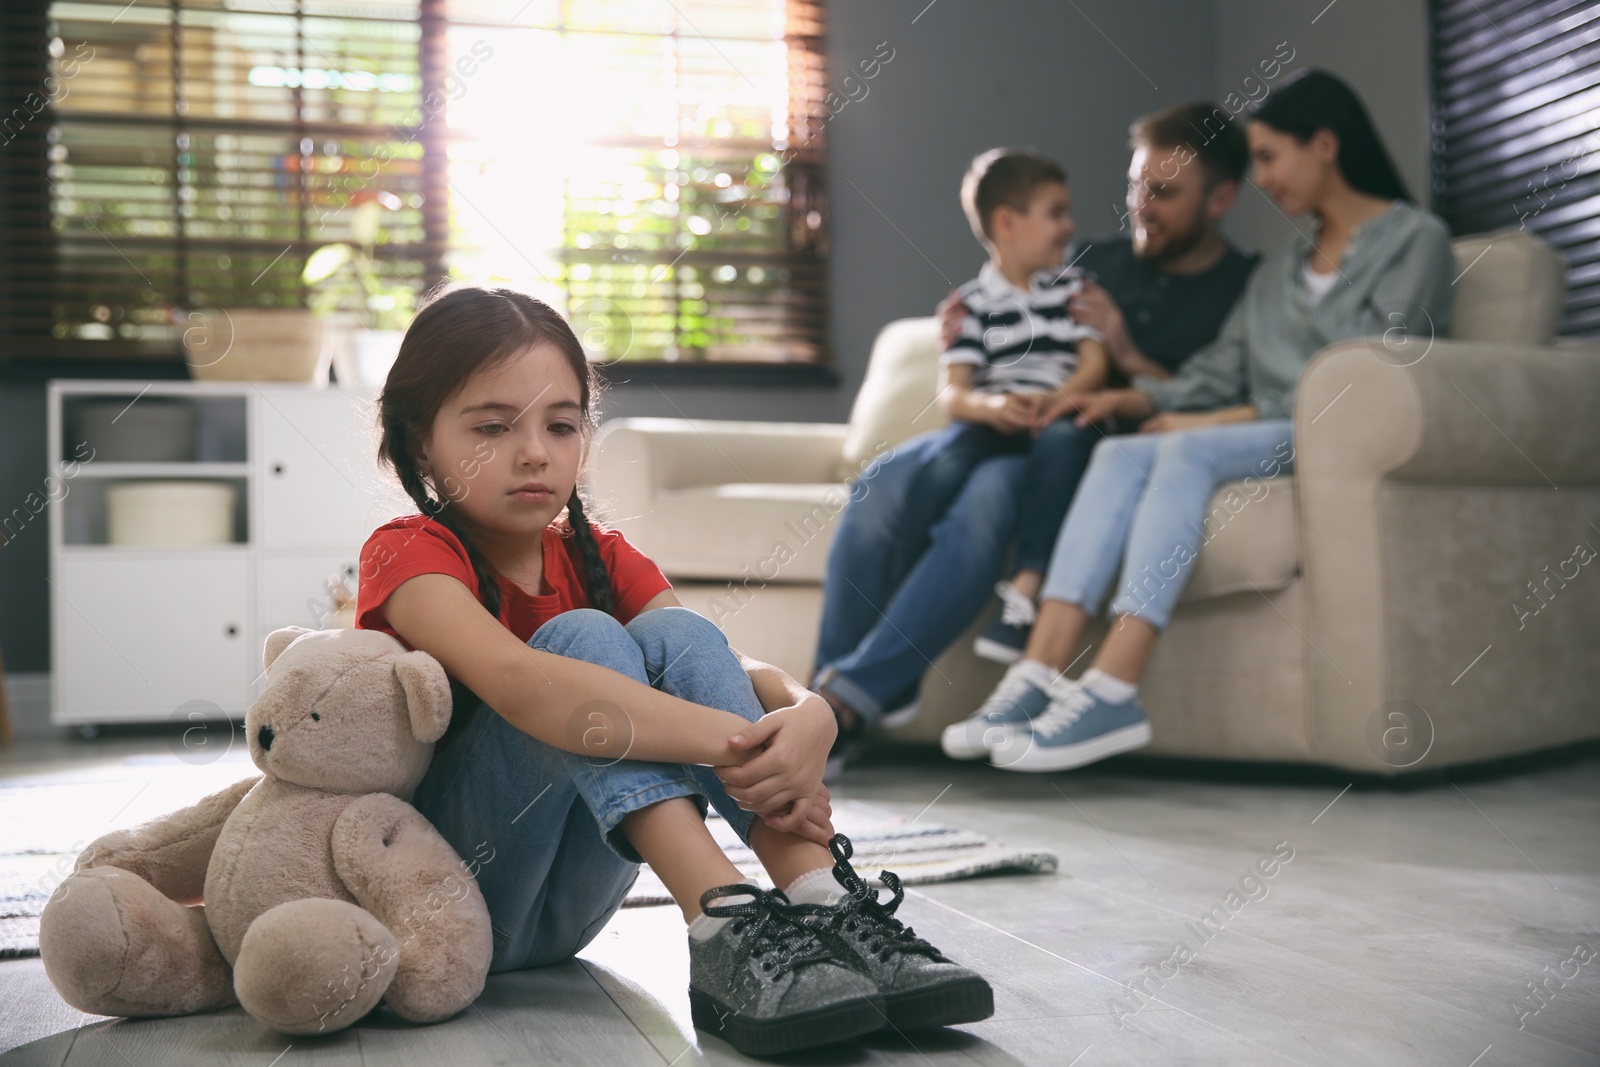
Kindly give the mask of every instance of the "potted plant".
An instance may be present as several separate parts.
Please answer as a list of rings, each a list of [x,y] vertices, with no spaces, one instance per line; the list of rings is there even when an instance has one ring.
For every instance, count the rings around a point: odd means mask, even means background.
[[[332,364],[341,383],[348,385],[381,385],[396,357],[403,334],[414,313],[416,295],[409,283],[385,280],[377,271],[374,249],[384,233],[382,218],[384,210],[398,210],[403,204],[397,195],[383,191],[358,195],[351,225],[354,243],[340,242],[317,248],[307,260],[302,272],[302,282],[313,289],[309,306],[318,317],[343,326],[334,330]]]

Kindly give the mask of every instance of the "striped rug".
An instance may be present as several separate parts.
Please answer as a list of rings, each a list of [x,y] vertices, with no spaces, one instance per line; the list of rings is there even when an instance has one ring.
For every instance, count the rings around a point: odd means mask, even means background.
[[[77,854],[93,839],[111,830],[130,827],[194,802],[257,770],[247,760],[234,757],[195,767],[174,756],[140,756],[117,763],[52,775],[0,778],[0,959],[38,955],[38,916],[53,890],[71,872]],[[976,832],[929,821],[920,816],[909,819],[861,802],[835,799],[834,827],[851,838],[855,851],[852,863],[861,875],[874,881],[880,869],[890,869],[909,885],[968,878],[988,872],[1047,873],[1056,871],[1059,859],[1049,851],[1012,847]],[[771,886],[754,855],[721,818],[712,818],[707,824],[732,861],[752,884]],[[629,907],[672,903],[664,887],[645,866],[624,903]]]

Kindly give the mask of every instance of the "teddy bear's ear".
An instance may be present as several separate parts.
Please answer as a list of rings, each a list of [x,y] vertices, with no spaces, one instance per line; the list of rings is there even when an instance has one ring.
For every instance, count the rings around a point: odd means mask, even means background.
[[[452,696],[448,676],[436,659],[423,651],[411,651],[394,658],[394,669],[406,695],[412,732],[419,742],[432,743],[442,737],[449,723],[452,709]]]
[[[271,632],[266,639],[264,646],[264,669],[270,669],[271,665],[292,642],[300,636],[315,631],[296,625],[291,625]]]

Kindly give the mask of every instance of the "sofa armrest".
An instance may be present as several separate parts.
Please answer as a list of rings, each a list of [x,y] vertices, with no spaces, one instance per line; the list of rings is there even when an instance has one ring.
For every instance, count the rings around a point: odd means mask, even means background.
[[[1401,451],[1383,473],[1390,478],[1404,481],[1485,485],[1543,485],[1580,484],[1600,481],[1600,422],[1592,417],[1600,404],[1600,358],[1579,348],[1522,348],[1476,343],[1436,341],[1427,356],[1413,366],[1401,368],[1385,363],[1383,344],[1369,341],[1332,346],[1305,373],[1331,385],[1344,373],[1352,383],[1358,374],[1372,378],[1372,386],[1390,386],[1408,410],[1403,421],[1383,428]]]
[[[848,427],[844,424],[706,420],[626,416],[603,423],[597,435],[589,468],[592,487],[605,507],[627,518],[649,514],[658,492],[704,486],[734,483],[832,483],[840,481],[841,453]]]
[[[1398,767],[1374,750],[1367,729],[1374,715],[1397,699],[1456,716],[1456,731],[1439,736],[1435,759],[1455,762],[1447,748],[1458,742],[1470,749],[1469,705],[1489,690],[1452,688],[1452,677],[1494,639],[1521,570],[1534,574],[1551,546],[1551,517],[1600,496],[1600,425],[1592,417],[1600,402],[1600,360],[1581,350],[1436,340],[1418,361],[1403,367],[1379,338],[1346,341],[1322,350],[1304,370],[1295,403],[1296,488],[1305,601],[1304,628],[1311,750],[1338,765],[1392,774]],[[1535,655],[1536,643],[1507,641],[1493,670],[1514,676],[1516,657]],[[1540,654],[1566,654],[1553,646]]]

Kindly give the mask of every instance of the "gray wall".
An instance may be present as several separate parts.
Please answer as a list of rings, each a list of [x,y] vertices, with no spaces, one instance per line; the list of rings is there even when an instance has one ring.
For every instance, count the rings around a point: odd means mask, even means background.
[[[612,387],[605,402],[605,416],[647,415],[799,421],[843,421],[863,375],[873,336],[891,318],[927,314],[950,288],[974,274],[984,258],[960,212],[956,194],[962,172],[973,154],[999,144],[1031,146],[1068,166],[1080,235],[1115,232],[1121,210],[1126,126],[1136,115],[1177,100],[1225,95],[1284,39],[1297,49],[1295,65],[1321,64],[1347,75],[1374,111],[1381,131],[1416,190],[1424,189],[1426,63],[1422,1],[1340,0],[1312,25],[1324,2],[1269,0],[1123,0],[934,0],[838,0],[830,5],[828,51],[832,85],[885,41],[895,56],[869,84],[869,94],[845,107],[827,127],[831,194],[831,341],[842,382],[834,387],[734,388]],[[41,516],[0,553],[0,645],[11,672],[46,671],[49,665],[45,530]],[[45,460],[43,384],[0,384],[0,504],[5,512],[42,484]],[[1232,232],[1245,244],[1273,248],[1288,225],[1258,193],[1248,193]]]

